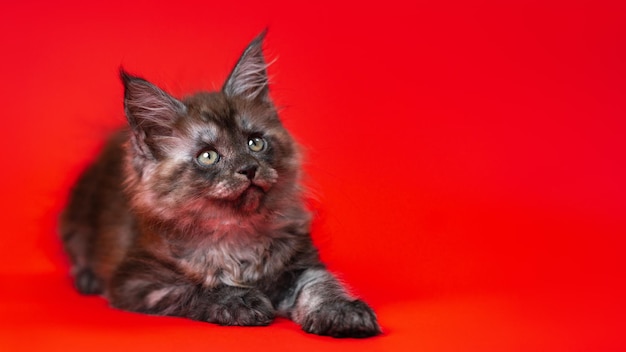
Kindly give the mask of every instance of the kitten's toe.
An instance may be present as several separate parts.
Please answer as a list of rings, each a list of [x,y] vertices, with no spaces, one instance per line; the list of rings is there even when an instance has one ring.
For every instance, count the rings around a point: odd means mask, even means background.
[[[213,304],[209,309],[208,321],[222,325],[255,326],[262,326],[269,325],[273,320],[275,316],[275,311],[269,299],[257,290],[244,290],[238,294],[234,294]]]
[[[102,285],[100,281],[92,270],[88,268],[84,268],[79,270],[76,274],[74,279],[75,286],[78,291],[82,294],[98,294],[102,293]]]
[[[374,336],[381,333],[381,329],[377,321],[375,314],[367,304],[360,300],[349,301],[341,300],[342,301],[329,302],[324,304],[318,309],[309,314],[305,319],[302,325],[303,330],[310,333],[341,338],[346,337],[362,338]]]

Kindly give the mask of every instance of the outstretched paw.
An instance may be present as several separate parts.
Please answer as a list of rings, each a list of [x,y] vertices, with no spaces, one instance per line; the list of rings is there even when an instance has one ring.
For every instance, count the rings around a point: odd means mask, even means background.
[[[381,330],[374,313],[367,304],[360,300],[349,301],[345,300],[323,303],[317,310],[310,313],[305,319],[302,325],[303,330],[310,333],[335,337],[350,337],[361,338],[373,336],[380,334]]]
[[[223,325],[256,326],[264,326],[270,324],[275,316],[275,311],[269,299],[258,290],[229,287],[225,292],[220,292],[220,297],[208,307],[208,312],[207,321]]]

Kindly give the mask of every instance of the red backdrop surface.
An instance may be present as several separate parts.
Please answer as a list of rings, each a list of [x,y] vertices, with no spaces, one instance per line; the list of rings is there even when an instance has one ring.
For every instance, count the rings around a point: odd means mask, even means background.
[[[0,351],[218,350],[377,351],[501,351],[558,350],[577,351],[624,350],[625,276],[626,145],[626,3],[622,1],[406,1],[367,2],[225,1],[112,1],[106,3],[29,1],[0,5],[2,136],[0,267]],[[56,219],[72,181],[94,155],[108,132],[124,123],[117,69],[121,64],[177,95],[201,89],[218,89],[246,43],[268,25],[267,56],[277,59],[270,69],[273,99],[283,107],[282,120],[306,149],[307,182],[315,196],[316,221],[314,235],[326,263],[377,310],[385,335],[369,340],[336,340],[304,334],[291,322],[280,319],[269,328],[227,328],[180,319],[151,317],[113,310],[99,297],[82,297],[73,290],[55,230]]]

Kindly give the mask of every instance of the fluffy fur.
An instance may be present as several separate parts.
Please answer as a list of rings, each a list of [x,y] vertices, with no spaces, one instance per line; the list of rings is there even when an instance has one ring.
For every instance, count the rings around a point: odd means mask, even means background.
[[[124,101],[129,127],[113,136],[95,162],[86,170],[72,190],[68,204],[62,215],[60,229],[66,252],[70,255],[76,288],[84,294],[102,294],[117,308],[150,314],[178,316],[225,325],[268,325],[276,315],[289,317],[310,333],[340,337],[366,337],[381,333],[375,315],[366,304],[350,295],[320,261],[309,235],[310,216],[302,203],[299,184],[300,160],[296,144],[282,125],[268,93],[268,84],[261,34],[247,47],[221,90],[216,92],[201,92],[179,101],[146,80],[120,70],[125,92]]]

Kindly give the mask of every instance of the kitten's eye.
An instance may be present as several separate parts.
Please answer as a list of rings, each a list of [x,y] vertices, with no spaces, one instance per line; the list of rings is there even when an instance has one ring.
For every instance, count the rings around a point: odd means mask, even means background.
[[[263,151],[266,147],[267,143],[266,142],[263,138],[259,137],[250,137],[248,141],[248,146],[251,151],[258,152]]]
[[[214,150],[210,149],[206,149],[202,151],[197,155],[196,160],[201,166],[209,166],[215,164],[220,158],[219,154]]]

